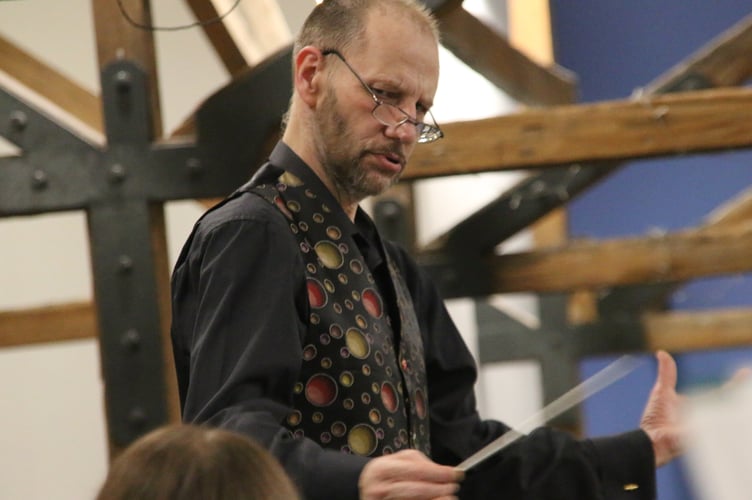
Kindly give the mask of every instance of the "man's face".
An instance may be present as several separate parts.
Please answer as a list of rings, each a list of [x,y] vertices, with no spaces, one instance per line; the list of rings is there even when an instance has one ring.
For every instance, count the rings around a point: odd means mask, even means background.
[[[327,61],[329,76],[324,94],[315,111],[317,155],[323,169],[341,202],[352,203],[382,192],[398,180],[417,142],[417,132],[414,124],[406,123],[396,127],[383,125],[371,114],[376,103],[349,68],[337,56],[329,56]],[[421,31],[412,22],[374,12],[368,19],[365,43],[357,44],[344,55],[350,65],[381,100],[394,104],[418,120],[424,120],[426,110],[431,106],[438,81],[438,49],[434,37],[428,32]]]

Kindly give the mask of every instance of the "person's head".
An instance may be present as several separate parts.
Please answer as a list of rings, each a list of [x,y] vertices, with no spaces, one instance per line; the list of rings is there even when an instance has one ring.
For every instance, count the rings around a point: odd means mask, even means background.
[[[439,133],[431,128],[421,138],[422,123],[434,123],[429,109],[432,105],[438,82],[438,32],[436,22],[424,6],[415,0],[323,0],[305,21],[293,48],[293,67],[294,89],[284,140],[310,165],[345,206],[351,206],[367,196],[380,193],[398,179],[417,142],[435,138]],[[374,114],[377,102],[384,102],[378,108]]]
[[[239,434],[220,429],[188,425],[165,426],[149,433],[137,440],[113,461],[106,479],[97,496],[97,500],[273,500],[279,499],[296,500],[300,497],[288,476],[272,455],[255,442]]]

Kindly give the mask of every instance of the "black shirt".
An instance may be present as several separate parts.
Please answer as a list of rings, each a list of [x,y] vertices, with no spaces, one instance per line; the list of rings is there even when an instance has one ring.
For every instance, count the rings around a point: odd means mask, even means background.
[[[206,213],[197,223],[178,260],[172,278],[173,346],[184,421],[214,425],[244,433],[262,443],[277,457],[308,499],[358,499],[357,480],[367,458],[325,449],[308,439],[293,439],[282,423],[291,409],[292,393],[302,359],[302,344],[309,315],[303,263],[298,246],[281,212],[254,193],[238,192]],[[322,197],[329,197],[340,227],[350,230],[378,283],[388,279],[381,243],[404,277],[416,310],[424,346],[428,385],[432,460],[453,466],[509,429],[504,423],[479,418],[473,389],[476,378],[476,364],[449,315],[435,286],[405,251],[390,241],[381,241],[371,220],[360,208],[353,224],[309,167],[287,146],[280,142],[259,175],[276,178],[284,168],[302,179]],[[654,458],[649,438],[640,430],[613,437],[581,441],[549,429],[539,429],[467,475],[462,498],[545,499],[649,499],[655,497]],[[381,285],[382,292],[392,288]]]

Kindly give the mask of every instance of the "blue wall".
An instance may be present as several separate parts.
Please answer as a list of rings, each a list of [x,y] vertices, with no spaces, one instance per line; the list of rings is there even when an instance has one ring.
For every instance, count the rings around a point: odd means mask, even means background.
[[[638,88],[647,84],[752,12],[751,0],[582,0],[576,1],[550,0],[556,62],[578,74],[581,102],[628,98]],[[752,151],[743,151],[633,162],[570,204],[569,208],[571,237],[605,238],[644,234],[652,230],[674,230],[699,225],[710,211],[752,185]],[[585,429],[589,435],[600,435],[632,429],[639,420],[643,406],[656,375],[653,357],[646,354],[643,367],[585,403]],[[672,298],[672,308],[693,310],[752,305],[752,277],[744,275],[698,280],[681,288]],[[678,355],[680,389],[686,392],[702,385],[713,384],[725,379],[739,364],[752,362],[752,348]],[[659,470],[659,500],[693,500],[691,481],[682,462],[678,461]],[[612,357],[584,360],[581,369],[584,378],[611,362]]]

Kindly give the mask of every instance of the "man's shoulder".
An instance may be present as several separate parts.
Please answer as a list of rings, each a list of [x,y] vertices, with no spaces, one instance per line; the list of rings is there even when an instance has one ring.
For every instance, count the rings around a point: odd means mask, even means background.
[[[232,195],[210,208],[200,219],[198,225],[203,231],[210,231],[231,222],[245,222],[251,224],[274,224],[285,225],[285,218],[278,209],[262,197],[252,192],[244,191]]]
[[[279,258],[286,249],[297,249],[295,238],[284,215],[277,208],[262,197],[254,193],[241,191],[233,194],[206,211],[195,224],[178,258],[175,268],[176,272],[188,261],[207,252],[230,251],[228,250],[246,252],[251,248],[274,249]]]

